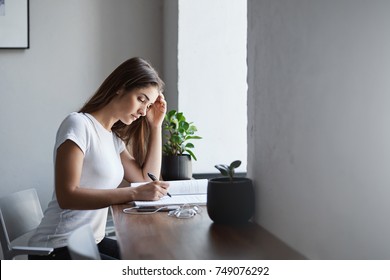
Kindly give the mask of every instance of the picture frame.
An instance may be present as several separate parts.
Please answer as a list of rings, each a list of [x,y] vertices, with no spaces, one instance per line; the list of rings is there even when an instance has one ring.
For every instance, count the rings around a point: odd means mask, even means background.
[[[0,49],[29,49],[29,0],[0,0]]]

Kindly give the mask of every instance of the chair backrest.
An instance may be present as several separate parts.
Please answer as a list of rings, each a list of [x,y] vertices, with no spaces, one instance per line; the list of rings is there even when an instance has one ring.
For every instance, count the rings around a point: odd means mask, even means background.
[[[34,229],[38,226],[41,221],[43,214],[39,199],[35,189],[29,189],[10,194],[0,198],[0,208],[3,218],[4,222],[6,226],[9,240],[11,242],[16,238]]]
[[[7,259],[19,254],[25,254],[30,252],[28,247],[18,247],[14,250],[11,242],[22,236],[32,232],[38,226],[41,221],[43,214],[39,199],[36,190],[32,188],[7,195],[0,198],[0,239],[4,257]],[[34,249],[39,249],[34,253],[40,253],[45,254],[53,249],[41,250],[45,248],[35,247],[31,247]]]
[[[75,260],[100,260],[101,258],[93,234],[91,227],[88,223],[87,225],[82,226],[75,230],[69,235],[68,242],[68,249],[72,259]]]

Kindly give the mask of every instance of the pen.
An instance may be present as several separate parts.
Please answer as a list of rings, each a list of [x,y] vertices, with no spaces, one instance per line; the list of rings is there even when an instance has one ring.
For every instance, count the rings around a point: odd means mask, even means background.
[[[147,174],[151,180],[156,181],[157,181],[157,179],[153,174],[149,173],[147,173]],[[172,197],[170,193],[168,191],[167,195],[170,197]]]

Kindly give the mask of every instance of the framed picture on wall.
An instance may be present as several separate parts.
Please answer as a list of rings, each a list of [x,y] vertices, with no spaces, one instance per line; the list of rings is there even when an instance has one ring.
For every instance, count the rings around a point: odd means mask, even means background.
[[[15,48],[21,49],[25,49],[29,48],[29,0],[0,0],[0,48],[12,49]]]

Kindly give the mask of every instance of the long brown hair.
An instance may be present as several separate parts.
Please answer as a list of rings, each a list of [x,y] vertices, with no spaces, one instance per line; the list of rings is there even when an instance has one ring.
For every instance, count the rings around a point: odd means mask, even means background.
[[[83,113],[92,113],[106,106],[116,95],[117,91],[123,89],[127,92],[137,88],[142,88],[150,86],[157,86],[159,91],[163,91],[164,83],[160,78],[157,72],[148,62],[143,59],[138,57],[134,57],[124,62],[115,69],[103,82],[96,92],[85,104],[79,111]],[[141,117],[128,126],[120,121],[116,122],[111,129],[116,135],[124,141],[129,151],[141,167],[143,166],[148,149],[150,130],[148,123],[145,117]]]

